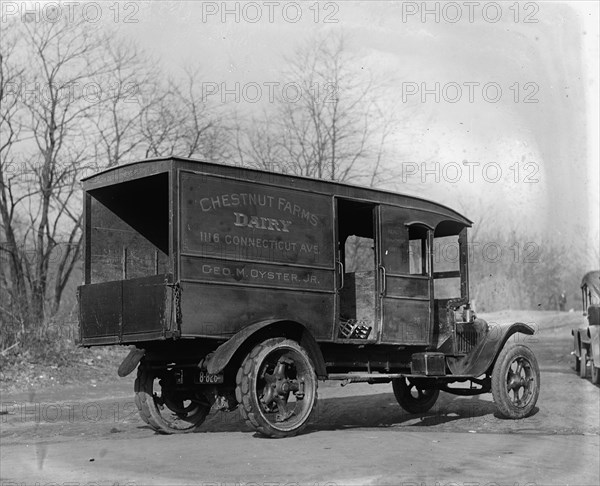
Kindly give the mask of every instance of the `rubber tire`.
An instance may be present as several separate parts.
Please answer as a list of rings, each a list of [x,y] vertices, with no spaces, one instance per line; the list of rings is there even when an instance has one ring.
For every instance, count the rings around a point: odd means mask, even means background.
[[[584,346],[581,350],[580,355],[580,362],[579,377],[585,379],[587,376],[587,350]]]
[[[318,385],[314,365],[305,350],[295,341],[284,338],[271,338],[255,346],[242,362],[236,377],[236,396],[242,416],[248,425],[265,437],[280,438],[295,436],[305,428],[309,421],[317,400],[317,389]],[[292,429],[288,430],[275,429],[271,424],[262,414],[261,406],[256,391],[257,376],[264,359],[279,348],[287,348],[292,349],[301,355],[314,375],[312,395],[312,401],[309,412],[303,421]]]
[[[579,357],[575,354],[573,354],[573,368],[576,373],[579,373],[580,369],[580,364],[581,362]]]
[[[409,386],[406,382],[406,378],[397,378],[392,380],[392,386],[395,398],[401,407],[406,411],[413,414],[420,414],[425,413],[431,409],[435,404],[439,396],[440,390],[438,389],[420,389],[415,385]],[[424,392],[424,398],[415,398],[411,393],[411,388],[414,386],[423,392]]]
[[[493,398],[499,412],[502,417],[512,419],[520,419],[528,416],[536,405],[540,389],[540,373],[538,364],[534,354],[527,346],[513,343],[504,347],[498,356],[493,368],[491,384]],[[533,388],[532,396],[525,407],[518,407],[513,404],[509,396],[506,384],[508,370],[513,361],[519,357],[527,359],[530,363],[533,374],[534,390]]]
[[[592,359],[591,366],[591,380],[593,384],[599,385],[600,383],[600,368],[596,366],[596,364]]]
[[[155,430],[164,434],[177,434],[194,432],[202,425],[210,411],[211,406],[207,405],[200,408],[197,416],[188,428],[176,428],[170,425],[162,416],[154,401],[153,390],[153,386],[154,376],[141,366],[138,369],[138,374],[134,384],[135,390],[135,402],[142,420],[149,425]]]

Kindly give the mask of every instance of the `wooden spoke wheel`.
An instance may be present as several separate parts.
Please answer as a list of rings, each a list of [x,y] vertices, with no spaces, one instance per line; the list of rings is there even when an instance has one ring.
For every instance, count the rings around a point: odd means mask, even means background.
[[[504,347],[497,359],[492,372],[492,395],[500,413],[504,418],[518,419],[527,416],[533,409],[538,399],[540,387],[540,374],[537,361],[533,353],[526,345],[512,344]]]

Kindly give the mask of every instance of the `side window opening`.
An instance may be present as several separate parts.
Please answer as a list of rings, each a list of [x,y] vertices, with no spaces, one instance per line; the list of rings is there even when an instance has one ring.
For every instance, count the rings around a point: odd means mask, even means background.
[[[350,235],[346,239],[344,247],[344,265],[346,273],[366,272],[374,270],[375,255],[374,246],[374,239],[354,235]]]
[[[461,228],[443,222],[438,225],[434,234],[433,251],[434,298],[444,300],[461,298],[461,265],[460,258],[461,250],[459,242],[459,235]]]
[[[408,254],[409,268],[409,274],[414,275],[429,275],[430,271],[429,267],[428,248],[428,231],[426,227],[415,225],[411,225],[408,230],[409,242]]]

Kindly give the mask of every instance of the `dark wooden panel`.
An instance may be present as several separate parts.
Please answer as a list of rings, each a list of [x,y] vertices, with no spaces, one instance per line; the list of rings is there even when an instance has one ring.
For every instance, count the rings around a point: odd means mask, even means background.
[[[430,279],[425,279],[389,276],[389,274],[386,279],[386,295],[396,297],[423,298],[429,298],[429,289]]]
[[[402,300],[384,298],[384,311],[382,342],[402,344],[429,344],[430,318],[430,301]]]
[[[375,272],[369,271],[365,272],[346,273],[344,276],[344,286],[340,291],[340,317],[346,320],[351,319],[370,322],[371,327],[375,325],[377,302],[376,304]]]
[[[123,267],[124,249],[127,249],[126,258],[127,278],[135,278],[155,275],[157,263],[160,274],[168,272],[169,258],[167,254],[160,250],[139,232],[96,199],[91,198],[89,206],[90,216],[86,244],[88,251],[87,257],[90,265],[90,283],[110,282],[123,279]],[[166,226],[157,222],[156,227],[161,226],[164,233],[163,238],[168,240],[168,220]],[[164,208],[168,213],[168,202]]]
[[[305,325],[317,339],[331,339],[333,322],[334,294],[324,294],[273,289],[272,291],[247,287],[240,287],[184,282],[182,286],[182,337],[202,335],[229,337],[249,324],[266,319],[280,319],[297,321]]]
[[[381,239],[380,245],[382,250],[381,255],[382,263],[388,273],[393,273],[400,274],[409,272],[409,261],[408,230],[405,224],[411,213],[405,209],[386,206],[381,206],[380,211]]]
[[[170,294],[170,289],[165,284],[165,275],[158,275],[158,276],[135,279],[123,281],[123,334],[162,331],[167,325],[165,312],[167,296]]]
[[[190,254],[244,260],[301,264],[331,268],[334,266],[333,253],[332,201],[330,197],[306,193],[290,189],[275,188],[271,186],[185,172],[180,172],[181,252]]]
[[[89,285],[79,286],[80,325],[81,338],[104,336],[120,336],[122,301],[122,281],[115,281]]]
[[[267,286],[271,288],[286,288],[316,290],[334,292],[334,270],[315,269],[271,264],[221,260],[197,257],[183,256],[181,260],[181,280],[197,280],[207,282],[229,283],[240,285]]]

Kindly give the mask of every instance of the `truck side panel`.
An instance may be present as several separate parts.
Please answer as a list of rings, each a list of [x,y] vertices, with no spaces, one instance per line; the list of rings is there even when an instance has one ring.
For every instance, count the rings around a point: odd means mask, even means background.
[[[332,324],[334,316],[334,294],[301,292],[293,290],[274,289],[268,292],[261,288],[238,287],[185,282],[182,286],[182,318],[181,331],[183,337],[196,336],[229,338],[243,328],[253,323],[269,319],[283,319],[303,323],[316,339],[322,341],[330,341],[332,337]]]
[[[263,319],[279,319],[294,320],[305,324],[317,339],[331,340],[334,333],[336,292],[335,239],[333,223],[333,199],[328,196],[252,182],[180,170],[179,179],[180,234],[178,249],[179,276],[182,286],[182,336],[231,336],[245,326]]]
[[[181,255],[188,255],[246,261],[260,261],[268,263],[301,265],[305,267],[334,269],[333,201],[331,197],[261,184],[209,175],[180,171],[180,239],[179,248]]]

